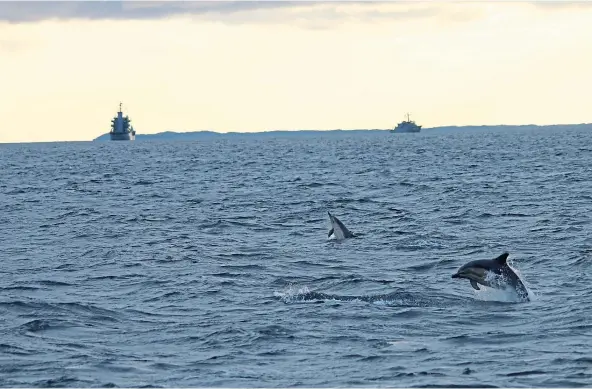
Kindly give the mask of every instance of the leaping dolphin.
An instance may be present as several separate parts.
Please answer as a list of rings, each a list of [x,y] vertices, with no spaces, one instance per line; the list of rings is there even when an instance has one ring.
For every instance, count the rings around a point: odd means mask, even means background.
[[[516,274],[507,264],[507,259],[510,254],[506,252],[494,259],[490,260],[477,260],[469,262],[458,269],[459,270],[451,278],[464,278],[469,280],[472,287],[476,290],[480,290],[478,284],[497,289],[504,289],[507,284],[515,289],[519,296],[529,302],[528,291],[520,279]]]
[[[339,219],[328,212],[331,224],[331,229],[329,230],[328,237],[334,234],[336,238],[340,240],[343,239],[355,237],[355,235],[347,229],[343,223]]]

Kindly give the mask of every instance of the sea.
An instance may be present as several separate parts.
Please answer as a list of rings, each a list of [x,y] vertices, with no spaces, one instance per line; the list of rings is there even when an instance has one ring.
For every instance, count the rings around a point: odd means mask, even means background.
[[[385,132],[310,133],[300,136],[222,136],[214,139],[183,141],[83,142],[3,144],[0,148],[0,387],[215,387],[220,388],[333,387],[592,387],[592,132],[577,127],[440,131],[400,134]],[[529,289],[530,301],[516,300],[512,294],[490,288],[473,289],[468,280],[451,278],[458,268],[472,260],[494,258],[508,251],[508,262]],[[358,237],[342,240],[328,237],[330,211]]]

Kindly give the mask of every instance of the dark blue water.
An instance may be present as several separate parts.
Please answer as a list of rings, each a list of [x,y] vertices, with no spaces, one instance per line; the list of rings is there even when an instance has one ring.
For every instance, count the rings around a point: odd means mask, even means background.
[[[0,145],[0,386],[158,386],[273,387],[300,386],[424,386],[579,387],[592,385],[591,265],[592,255],[592,133],[573,129],[401,134],[311,135],[295,138],[249,137],[190,142],[71,143]],[[493,290],[473,291],[468,281],[450,278],[457,268],[470,260],[495,258],[505,251],[531,292],[532,302],[518,302]],[[337,241],[328,238],[328,210],[338,216],[359,238]]]

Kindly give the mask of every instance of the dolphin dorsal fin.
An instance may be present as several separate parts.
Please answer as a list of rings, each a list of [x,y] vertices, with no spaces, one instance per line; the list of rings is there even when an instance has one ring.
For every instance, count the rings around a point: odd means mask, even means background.
[[[501,265],[505,265],[508,257],[509,255],[509,253],[505,252],[507,253],[504,253],[498,257],[493,260],[497,262]]]

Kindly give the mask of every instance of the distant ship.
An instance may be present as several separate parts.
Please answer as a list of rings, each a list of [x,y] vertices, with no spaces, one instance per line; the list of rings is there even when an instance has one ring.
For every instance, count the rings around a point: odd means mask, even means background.
[[[116,117],[113,118],[111,122],[110,139],[114,141],[118,141],[121,140],[126,141],[130,141],[135,140],[135,136],[136,132],[131,125],[131,121],[128,116],[123,116],[121,108],[122,104],[120,102],[119,111]]]
[[[410,120],[409,115],[408,113],[407,115],[407,120],[405,120],[399,123],[396,128],[395,128],[389,131],[395,133],[413,133],[420,132],[422,126],[415,123],[415,121]]]

